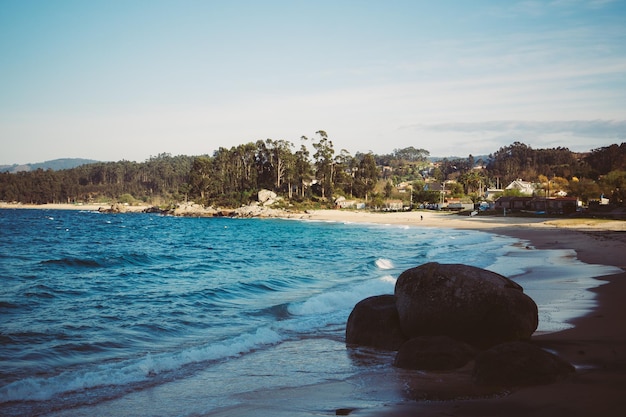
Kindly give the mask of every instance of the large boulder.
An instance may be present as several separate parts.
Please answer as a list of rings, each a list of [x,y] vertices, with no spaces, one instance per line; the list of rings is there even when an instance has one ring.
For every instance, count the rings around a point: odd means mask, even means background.
[[[278,197],[276,193],[270,190],[264,189],[260,189],[257,197],[259,202],[263,205],[270,205],[274,203]]]
[[[447,336],[424,336],[411,339],[400,346],[394,361],[394,366],[405,369],[422,370],[449,370],[461,368],[474,358],[475,354],[475,350],[466,343],[457,341]]]
[[[521,342],[511,342],[495,346],[490,349],[480,353],[476,358],[473,376],[476,383],[480,385],[511,387],[526,386],[551,383],[575,372],[574,367],[562,359],[529,343]]]
[[[524,293],[522,287],[502,275],[476,267],[458,264],[441,264],[432,262],[404,271],[398,278],[395,288],[396,304],[402,331],[409,338],[432,335],[446,335],[460,341],[466,342],[480,348],[485,348],[505,342],[529,339],[538,326],[538,309],[534,301]]]
[[[348,319],[346,327],[346,343],[348,344],[374,347],[379,349],[395,351],[407,340],[400,328],[400,325],[396,308],[396,301],[394,295],[381,295],[367,298],[356,304],[351,313]]]

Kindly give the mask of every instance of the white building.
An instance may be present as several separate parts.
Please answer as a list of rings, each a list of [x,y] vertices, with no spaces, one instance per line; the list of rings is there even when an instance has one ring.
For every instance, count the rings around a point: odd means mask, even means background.
[[[532,196],[535,190],[535,184],[525,181],[521,179],[516,179],[509,184],[504,190],[518,190],[521,194],[526,195]]]

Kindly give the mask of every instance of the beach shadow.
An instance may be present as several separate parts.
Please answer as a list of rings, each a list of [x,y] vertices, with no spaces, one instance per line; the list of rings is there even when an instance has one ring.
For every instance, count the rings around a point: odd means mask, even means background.
[[[393,363],[396,352],[387,351],[361,346],[356,347],[347,346],[347,353],[354,366],[362,370],[350,379],[358,389],[372,398],[383,400],[394,399],[404,401],[448,401],[474,399],[496,398],[508,395],[510,391],[501,387],[480,386],[474,383],[472,376],[474,361],[470,362],[461,368],[449,371],[428,371],[408,370],[394,367]]]

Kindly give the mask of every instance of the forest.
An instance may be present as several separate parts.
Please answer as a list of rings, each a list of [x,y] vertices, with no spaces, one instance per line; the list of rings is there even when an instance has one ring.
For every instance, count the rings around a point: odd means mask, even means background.
[[[35,204],[66,203],[115,202],[131,204],[141,203],[165,206],[187,201],[220,207],[235,207],[255,201],[260,189],[275,191],[288,205],[313,203],[332,206],[334,199],[340,196],[363,201],[377,207],[386,199],[411,199],[411,203],[439,201],[439,194],[431,184],[445,184],[455,197],[463,197],[479,203],[486,188],[499,188],[518,178],[538,184],[539,188],[558,189],[587,203],[605,196],[614,204],[622,205],[626,191],[626,143],[615,144],[581,153],[573,152],[566,148],[534,149],[518,141],[503,147],[486,157],[447,158],[437,161],[431,161],[429,150],[412,147],[394,150],[389,154],[357,153],[352,155],[344,149],[337,151],[325,131],[317,131],[312,139],[302,135],[298,146],[291,141],[267,139],[227,148],[221,147],[211,155],[189,156],[173,156],[164,152],[143,162],[122,161],[93,163],[66,170],[37,170],[28,172],[0,173],[0,201]],[[410,186],[410,196],[398,191],[401,184]]]

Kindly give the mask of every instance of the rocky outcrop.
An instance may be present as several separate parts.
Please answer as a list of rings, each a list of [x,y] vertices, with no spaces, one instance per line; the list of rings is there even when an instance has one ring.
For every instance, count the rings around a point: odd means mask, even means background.
[[[167,211],[160,208],[161,207],[155,206],[150,206],[152,207],[148,207],[143,210],[143,213],[154,214],[165,214]]]
[[[211,217],[217,215],[217,210],[212,207],[204,207],[203,205],[197,204],[193,202],[189,202],[185,203],[181,203],[176,206],[171,210],[170,209],[169,214],[176,216],[199,217]]]
[[[348,319],[346,327],[346,343],[356,345],[374,347],[379,349],[395,351],[407,340],[401,330],[396,306],[395,297],[392,295],[381,295],[367,298],[359,302],[352,311]]]
[[[126,213],[127,211],[127,207],[123,204],[119,203],[115,203],[108,209],[104,209],[102,208],[97,211],[99,211],[105,213],[114,213],[112,214],[121,213]]]
[[[395,289],[396,303],[402,330],[409,338],[421,336],[445,335],[481,348],[485,348],[505,342],[529,339],[538,326],[538,311],[535,302],[525,294],[520,286],[502,275],[476,267],[458,264],[428,263],[403,272],[398,278]]]
[[[265,189],[261,189],[257,194],[257,198],[259,203],[264,206],[269,206],[273,204],[277,201],[278,197],[276,193],[270,190]]]
[[[450,370],[460,368],[466,365],[475,355],[475,350],[469,345],[446,336],[424,336],[411,339],[400,346],[393,365],[404,369],[423,370]]]
[[[293,214],[283,209],[275,209],[260,205],[256,203],[240,207],[235,209],[231,208],[217,208],[210,206],[208,207],[192,202],[187,203],[181,203],[166,209],[161,209],[157,207],[151,207],[144,210],[147,213],[158,213],[168,215],[187,217],[227,217],[250,218],[254,217],[267,218],[288,218]]]
[[[268,207],[251,204],[252,205],[243,206],[238,208],[234,210],[234,216],[239,217],[247,218],[254,217],[268,218],[277,217],[287,217],[288,213],[284,210],[280,209],[273,209]]]
[[[543,350],[529,343],[521,342],[512,342],[499,345],[480,353],[476,358],[473,376],[476,383],[482,385],[513,387],[547,384],[574,373],[575,369],[572,365],[553,354]]]
[[[476,385],[510,387],[548,383],[571,373],[574,369],[570,364],[528,342],[538,325],[538,313],[536,303],[523,292],[522,287],[502,275],[467,265],[428,263],[403,272],[396,282],[395,295],[374,296],[361,301],[353,309],[346,326],[346,344],[361,345],[387,350],[398,350],[393,365],[401,368],[428,371],[446,371],[462,368],[469,373],[468,365],[474,361],[473,379]]]

